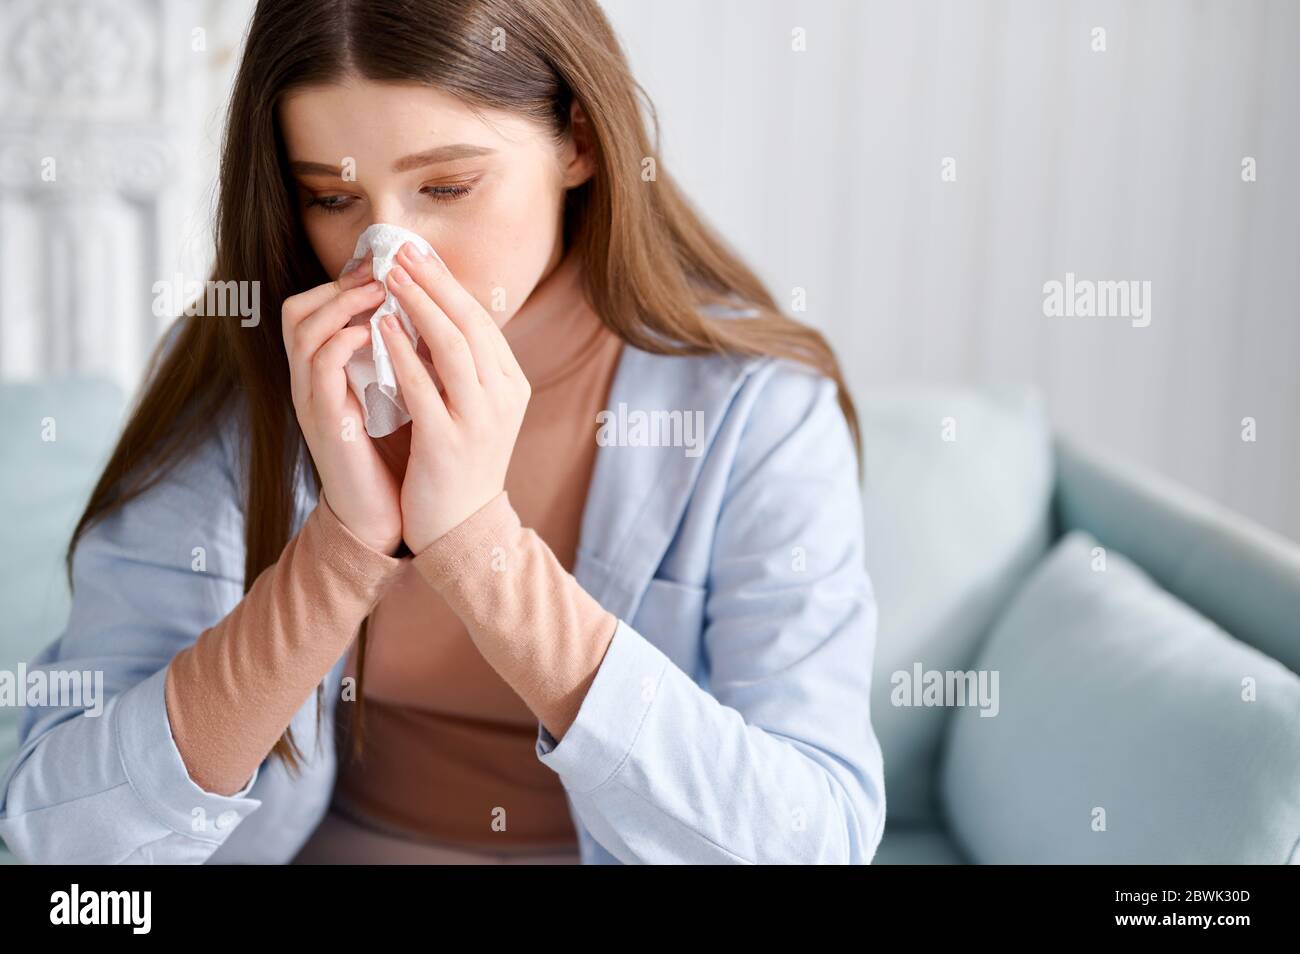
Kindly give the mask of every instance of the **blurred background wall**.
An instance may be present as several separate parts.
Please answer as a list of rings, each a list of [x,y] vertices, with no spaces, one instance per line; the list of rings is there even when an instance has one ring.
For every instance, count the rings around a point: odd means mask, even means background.
[[[1226,2],[864,2],[860,0],[604,0],[637,75],[658,109],[663,160],[709,218],[750,260],[784,306],[831,337],[857,393],[916,382],[978,385],[1022,380],[1038,387],[1059,430],[1155,468],[1295,538],[1300,538],[1300,375],[1300,192],[1296,172],[1300,151],[1300,5],[1280,0]],[[169,320],[150,310],[155,280],[204,278],[211,259],[211,211],[222,110],[252,2],[239,0],[5,0],[0,38],[0,378],[14,380],[68,372],[102,372],[133,388],[148,349]],[[1151,282],[1149,325],[1118,318],[1045,317],[1043,285],[1070,273],[1087,280]],[[1254,419],[1255,441],[1242,441],[1244,418]]]

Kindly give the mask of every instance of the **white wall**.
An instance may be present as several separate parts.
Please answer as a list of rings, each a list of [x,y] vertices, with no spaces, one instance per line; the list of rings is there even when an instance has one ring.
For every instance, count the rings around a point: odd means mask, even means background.
[[[0,8],[0,104],[0,310],[0,379],[16,380],[61,373],[101,373],[130,391],[137,383],[149,350],[171,318],[153,314],[153,283],[163,280],[203,281],[212,260],[211,214],[223,108],[252,3],[247,0],[5,0]]]
[[[604,0],[640,79],[658,108],[666,163],[787,304],[795,287],[807,289],[807,320],[829,333],[859,392],[904,381],[965,382],[1030,381],[1041,387],[1058,428],[1157,469],[1300,539],[1300,383],[1295,369],[1300,352],[1300,108],[1300,4],[1284,2],[788,2],[784,0]],[[1043,283],[1071,271],[1081,278],[1152,282],[1151,324],[1142,329],[1120,319],[1047,319],[1043,313]],[[1242,156],[1257,158],[1258,181],[1241,181]],[[941,158],[957,159],[957,182],[940,181]],[[1241,441],[1241,419],[1257,418],[1257,442]],[[805,28],[807,51],[792,52],[791,30]],[[1106,52],[1092,52],[1092,30],[1106,29]]]
[[[787,303],[797,286],[807,291],[806,319],[829,333],[859,393],[904,382],[1034,382],[1061,430],[1147,464],[1300,539],[1300,388],[1294,368],[1300,349],[1300,199],[1295,171],[1300,150],[1300,5],[1286,2],[862,2],[858,0],[604,0],[639,77],[658,107],[666,162],[699,204]],[[9,59],[0,77],[0,376],[13,379],[69,370],[104,370],[130,387],[164,320],[151,315],[151,283],[180,269],[186,278],[204,278],[211,253],[209,216],[221,111],[251,0],[7,0],[0,14],[0,47]],[[1044,318],[1042,284],[1071,271],[1083,278],[1152,282],[1151,325],[1138,329],[1122,319]],[[76,179],[71,160],[57,188],[39,178],[40,160],[109,159],[117,177]],[[1258,181],[1241,181],[1241,157],[1257,158]],[[957,159],[957,182],[940,181],[942,157]],[[1241,418],[1258,421],[1258,441],[1240,441]],[[1105,27],[1107,51],[1091,51],[1091,29]],[[806,51],[791,50],[795,27],[806,30]],[[205,50],[194,50],[194,29],[205,30]]]

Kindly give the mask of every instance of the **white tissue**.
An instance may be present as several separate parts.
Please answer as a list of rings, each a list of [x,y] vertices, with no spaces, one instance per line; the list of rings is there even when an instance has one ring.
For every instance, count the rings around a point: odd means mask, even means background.
[[[411,420],[392,368],[391,359],[378,324],[384,316],[394,313],[413,347],[418,347],[420,337],[411,320],[389,290],[383,303],[372,314],[361,313],[350,319],[349,326],[369,322],[371,330],[371,343],[357,350],[347,363],[346,372],[351,387],[363,410],[366,431],[372,438],[385,437]],[[375,279],[385,281],[397,253],[404,243],[410,242],[440,261],[440,257],[422,237],[396,225],[377,223],[366,229],[359,238],[351,258],[340,273],[340,277],[358,266],[368,250],[373,251],[372,272]],[[437,378],[431,363],[421,355],[420,359],[437,385]]]

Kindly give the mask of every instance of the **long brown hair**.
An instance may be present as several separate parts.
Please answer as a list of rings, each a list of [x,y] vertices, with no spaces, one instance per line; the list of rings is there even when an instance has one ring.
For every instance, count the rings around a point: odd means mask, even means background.
[[[570,131],[570,103],[576,98],[590,123],[597,171],[585,184],[569,191],[564,219],[565,245],[576,244],[585,264],[586,293],[603,322],[629,344],[652,353],[770,355],[799,360],[835,380],[861,469],[861,442],[856,412],[833,351],[819,332],[785,316],[757,277],[693,209],[658,159],[659,129],[654,107],[633,77],[614,33],[595,0],[260,0],[253,16],[230,102],[220,167],[213,282],[259,280],[262,311],[277,318],[246,327],[231,320],[187,318],[164,359],[160,342],[118,443],[72,535],[65,560],[71,583],[73,548],[90,525],[160,481],[238,395],[246,407],[243,453],[247,462],[244,591],[279,557],[291,534],[298,469],[305,457],[318,489],[320,475],[306,450],[291,401],[287,359],[278,315],[285,298],[329,280],[307,242],[276,116],[277,102],[290,88],[331,83],[351,73],[376,81],[427,83],[459,97],[473,108],[510,109],[544,124],[560,142]],[[362,674],[367,626],[360,629],[353,754],[359,752]],[[708,319],[699,310],[715,303],[753,308],[753,318]],[[288,729],[271,751],[296,771],[301,754]],[[644,98],[655,132],[651,140],[639,105]]]

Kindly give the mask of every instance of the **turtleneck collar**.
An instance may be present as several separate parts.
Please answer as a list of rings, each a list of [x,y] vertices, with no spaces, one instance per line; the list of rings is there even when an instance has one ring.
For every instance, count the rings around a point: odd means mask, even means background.
[[[553,384],[577,369],[602,339],[602,333],[609,333],[588,301],[584,290],[582,258],[577,245],[569,248],[554,269],[542,279],[516,313],[502,328],[502,333],[510,346],[533,391]]]

